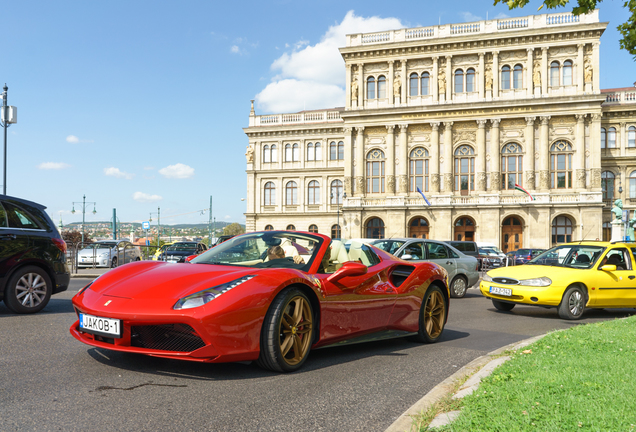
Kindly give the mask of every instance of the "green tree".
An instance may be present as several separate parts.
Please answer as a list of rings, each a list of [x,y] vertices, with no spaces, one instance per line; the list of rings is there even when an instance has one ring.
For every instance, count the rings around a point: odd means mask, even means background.
[[[617,29],[621,34],[620,47],[636,57],[636,0],[629,0],[624,2],[624,7],[628,9],[629,13],[626,22],[618,26]],[[574,15],[584,14],[594,10],[602,0],[577,0],[578,6],[574,7],[572,11]],[[510,10],[517,8],[522,8],[528,4],[530,0],[494,0],[494,5],[504,3],[508,6]],[[549,9],[553,9],[559,7],[565,7],[569,2],[569,0],[544,0],[539,9],[540,10],[545,6]]]
[[[69,245],[78,245],[81,243],[82,235],[81,231],[74,230],[72,231],[63,231],[61,234],[64,241]],[[84,238],[84,244],[92,243],[93,241],[88,233],[85,233]]]
[[[236,235],[244,233],[245,231],[241,225],[237,223],[233,223],[228,225],[223,228],[223,235]]]

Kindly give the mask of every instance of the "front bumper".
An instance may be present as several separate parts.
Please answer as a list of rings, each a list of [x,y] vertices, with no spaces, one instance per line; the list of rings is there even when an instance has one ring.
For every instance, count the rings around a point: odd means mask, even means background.
[[[555,307],[559,305],[563,296],[564,289],[560,287],[556,287],[551,285],[546,287],[537,287],[517,285],[509,285],[482,281],[480,284],[480,290],[483,296],[493,299],[512,303]],[[490,293],[490,287],[495,287],[512,290],[512,295],[508,296]]]

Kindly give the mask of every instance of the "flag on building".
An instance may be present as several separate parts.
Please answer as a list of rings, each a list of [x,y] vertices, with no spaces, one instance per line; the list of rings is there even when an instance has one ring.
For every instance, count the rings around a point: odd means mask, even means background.
[[[417,187],[417,192],[420,193],[427,204],[429,206],[431,206],[430,202],[428,200],[420,189],[421,188]]]
[[[515,183],[515,189],[521,192],[523,192],[529,196],[531,200],[535,200],[535,198],[525,189],[519,185]]]

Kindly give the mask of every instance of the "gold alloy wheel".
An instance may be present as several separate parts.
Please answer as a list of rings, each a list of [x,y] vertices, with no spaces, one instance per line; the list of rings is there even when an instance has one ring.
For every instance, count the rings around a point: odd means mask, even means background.
[[[431,293],[426,300],[426,304],[423,312],[424,314],[424,326],[427,333],[433,339],[437,338],[441,333],[443,329],[445,320],[445,302],[442,293],[436,290],[431,292]]]
[[[280,324],[280,351],[285,362],[290,365],[296,365],[304,359],[311,345],[312,333],[313,327],[311,309],[309,302],[302,296],[294,296],[287,304],[284,309]]]

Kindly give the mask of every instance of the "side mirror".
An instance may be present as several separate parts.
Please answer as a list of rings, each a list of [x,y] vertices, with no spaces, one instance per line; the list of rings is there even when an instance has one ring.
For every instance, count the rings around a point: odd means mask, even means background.
[[[600,270],[608,272],[611,272],[616,271],[616,265],[613,265],[607,264],[602,266],[598,269]]]
[[[400,258],[404,260],[412,260],[413,258],[413,256],[409,254],[405,254],[400,257]]]
[[[367,273],[367,267],[363,264],[356,262],[352,261],[348,261],[343,264],[341,268],[327,278],[328,282],[334,283],[343,278],[353,276],[359,276],[363,275]]]

